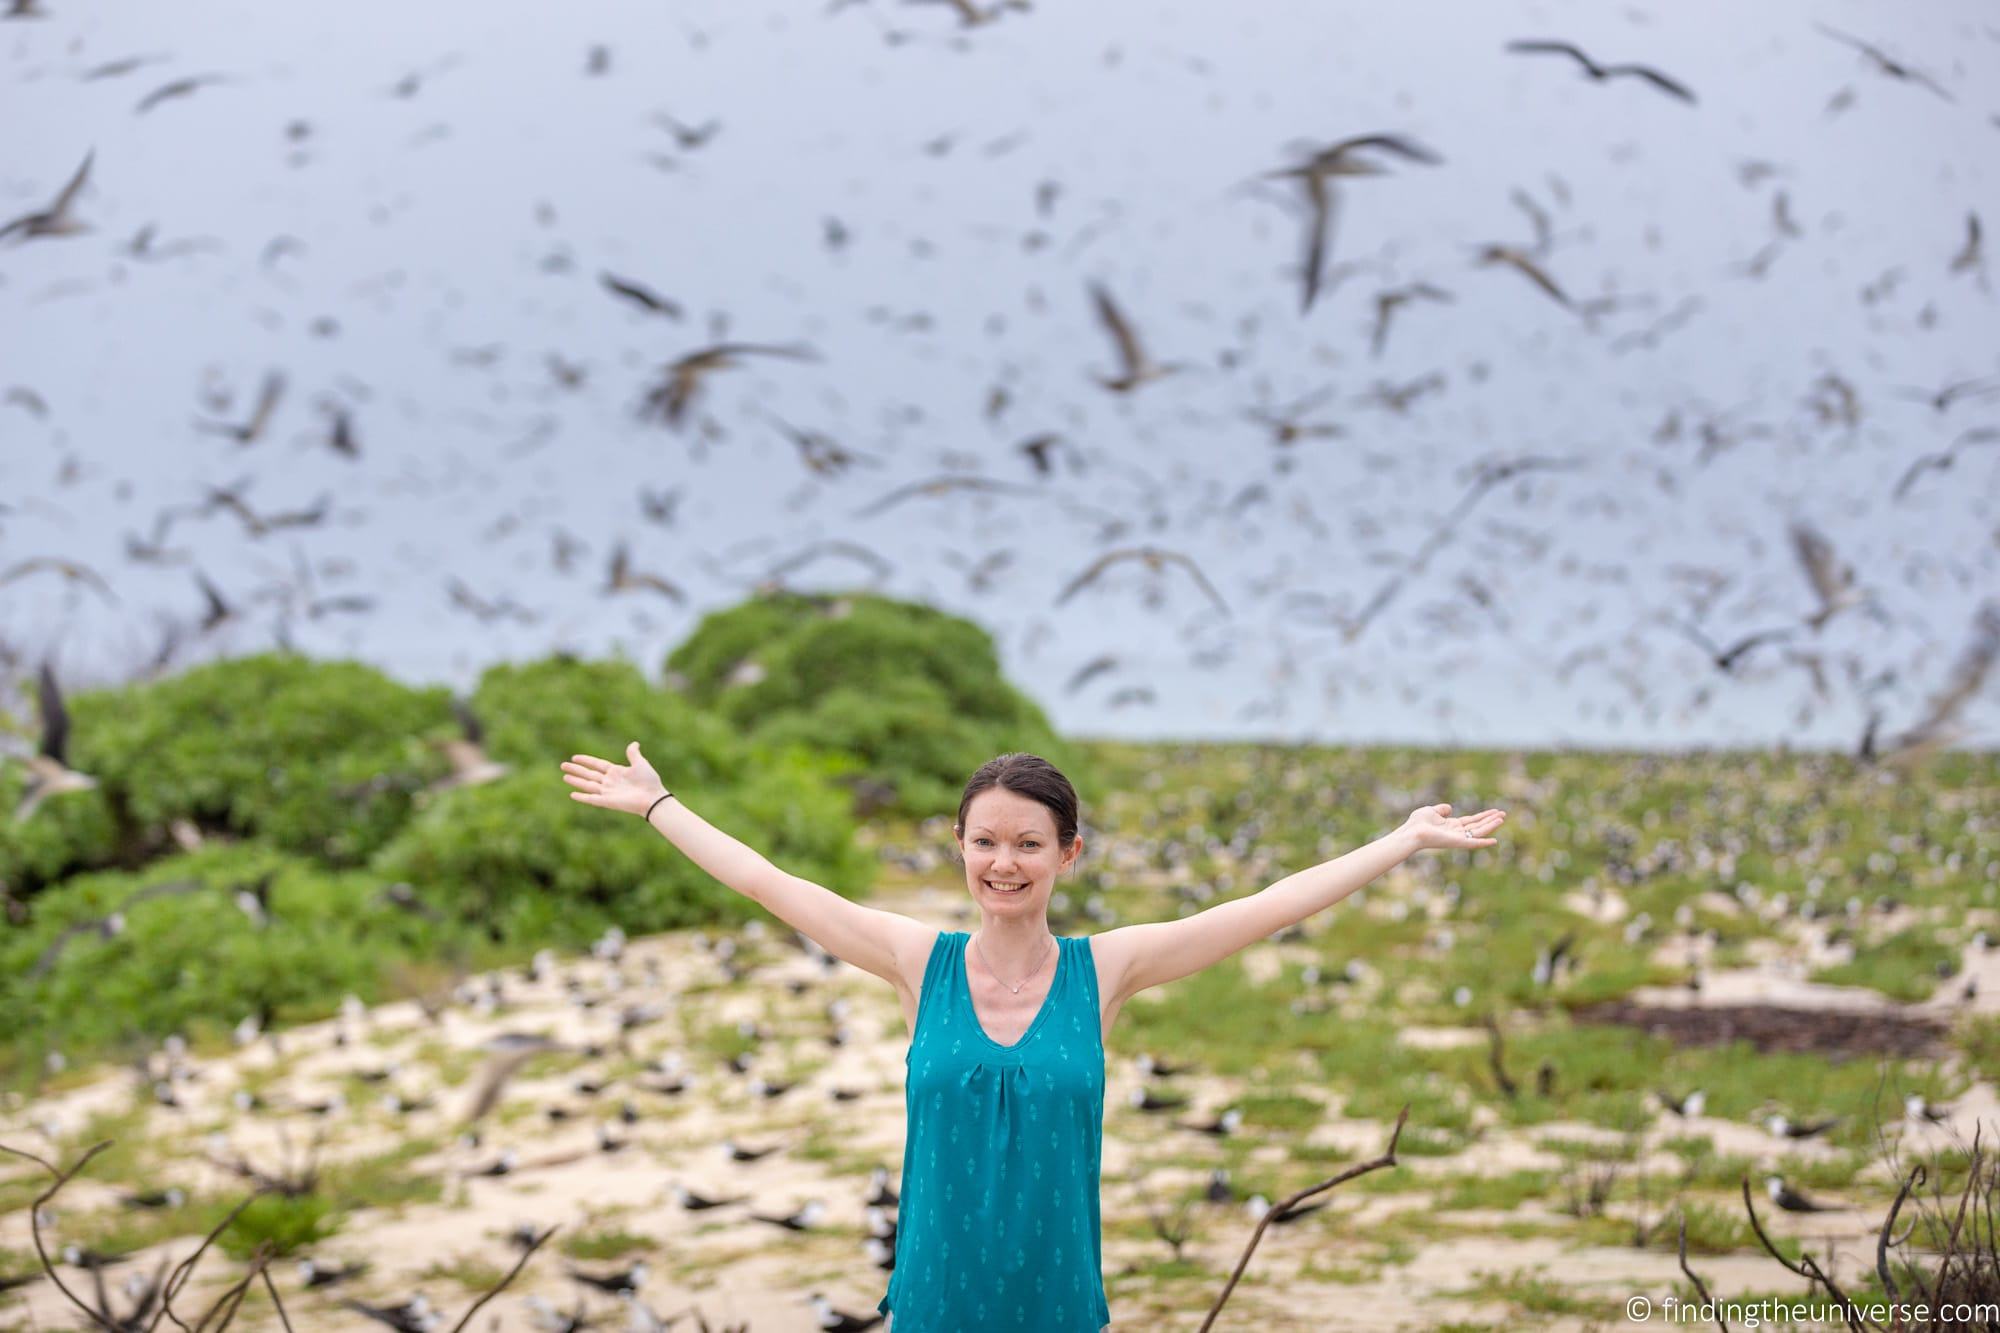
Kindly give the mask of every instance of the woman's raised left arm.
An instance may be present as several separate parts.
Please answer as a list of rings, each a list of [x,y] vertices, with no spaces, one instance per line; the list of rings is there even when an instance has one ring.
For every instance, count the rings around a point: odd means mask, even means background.
[[[1289,875],[1255,894],[1224,902],[1187,917],[1117,928],[1096,937],[1098,957],[1111,960],[1115,988],[1121,1001],[1143,990],[1193,974],[1344,899],[1422,849],[1476,849],[1497,844],[1490,835],[1505,820],[1505,811],[1490,809],[1471,816],[1452,818],[1449,804],[1419,807],[1399,829],[1331,860]]]

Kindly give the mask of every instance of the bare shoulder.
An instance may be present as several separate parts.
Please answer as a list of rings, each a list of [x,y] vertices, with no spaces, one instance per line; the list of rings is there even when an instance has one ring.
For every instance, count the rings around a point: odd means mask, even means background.
[[[941,932],[939,928],[899,913],[884,912],[898,975],[897,988],[912,996],[920,993],[931,952]]]
[[[1122,1000],[1131,962],[1143,923],[1100,932],[1088,937],[1096,964],[1101,1001]]]

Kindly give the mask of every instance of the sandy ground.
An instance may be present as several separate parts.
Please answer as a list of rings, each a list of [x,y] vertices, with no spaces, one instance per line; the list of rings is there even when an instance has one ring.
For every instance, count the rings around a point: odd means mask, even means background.
[[[870,1167],[900,1172],[906,1027],[891,990],[845,964],[827,970],[779,928],[739,939],[739,954],[764,958],[747,981],[730,985],[720,962],[691,932],[630,942],[619,959],[563,958],[540,980],[504,973],[498,1006],[452,1005],[433,1023],[413,1001],[286,1032],[235,1051],[190,1059],[172,1083],[179,1108],[149,1103],[144,1125],[165,1184],[236,1198],[246,1183],[216,1163],[242,1159],[276,1171],[324,1127],[323,1163],[360,1160],[422,1135],[441,1145],[410,1167],[444,1181],[440,1202],[362,1211],[313,1252],[322,1262],[367,1259],[372,1270],[333,1292],[383,1304],[421,1292],[451,1325],[491,1277],[514,1263],[507,1233],[523,1224],[563,1228],[474,1323],[482,1331],[543,1328],[534,1301],[569,1310],[584,1289],[565,1269],[608,1273],[644,1257],[643,1304],[665,1317],[697,1304],[715,1327],[746,1322],[759,1333],[819,1328],[807,1298],[821,1291],[845,1312],[871,1315],[889,1280],[863,1253]],[[1480,1273],[1542,1275],[1576,1295],[1663,1297],[1681,1276],[1672,1252],[1573,1247],[1555,1239],[1498,1232],[1549,1215],[1546,1207],[1439,1214],[1475,1233],[1417,1246],[1407,1261],[1360,1273],[1372,1230],[1400,1210],[1436,1211],[1429,1194],[1341,1194],[1324,1211],[1292,1225],[1270,1227],[1220,1326],[1293,1330],[1426,1328],[1452,1319],[1517,1324],[1506,1303],[1466,1295]],[[1212,1277],[1168,1287],[1126,1273],[1167,1258],[1165,1243],[1115,1233],[1146,1213],[1123,1174],[1159,1143],[1135,1138],[1123,1098],[1143,1081],[1114,1030],[1108,1055],[1104,1157],[1105,1269],[1115,1329],[1194,1329],[1220,1284]],[[0,1141],[47,1155],[82,1134],[93,1115],[127,1112],[141,1088],[135,1071],[110,1069],[0,1116]],[[1869,992],[1808,984],[1778,959],[1739,971],[1706,973],[1701,993],[1662,989],[1656,1003],[1769,1003],[1814,1007],[1889,1003]],[[1449,1159],[1404,1157],[1407,1178],[1561,1166],[1542,1141],[1610,1136],[1586,1124],[1548,1124],[1527,1132],[1488,1127],[1476,1151]],[[513,1077],[473,1146],[457,1136],[494,1036],[537,1032],[570,1047]],[[1771,1230],[1833,1246],[1844,1274],[1871,1263],[1876,1213],[1841,1211],[1800,1218],[1761,1206]],[[1705,1132],[1721,1151],[1766,1160],[1827,1150],[1734,1121],[1662,1117],[1652,1137]],[[49,1220],[56,1242],[91,1239],[123,1212],[113,1188],[84,1178],[66,1190]],[[1218,1205],[1205,1212],[1186,1253],[1210,1274],[1227,1274],[1252,1229],[1243,1214]],[[1716,1292],[1791,1290],[1792,1280],[1767,1257],[1700,1258],[1696,1268]],[[44,1281],[0,1298],[0,1327],[81,1327],[83,1323]],[[299,1329],[380,1328],[303,1287],[293,1262],[275,1271]],[[2000,1101],[1985,1085],[1959,1100],[1947,1125],[1909,1128],[1913,1148],[2000,1120]],[[1386,1144],[1388,1125],[1330,1116],[1305,1136],[1370,1158]],[[558,1250],[562,1240],[615,1230],[640,1239],[630,1252],[574,1262]],[[1204,1119],[1243,1091],[1224,1079],[1175,1079]],[[734,1034],[753,1024],[762,1043],[739,1075],[702,1041]],[[390,1076],[324,1117],[295,1108],[339,1092],[354,1073],[387,1070]],[[171,1240],[111,1270],[114,1280],[190,1252],[193,1237]],[[1481,1028],[1411,1028],[1412,1046],[1483,1044]],[[2000,959],[1979,951],[1965,961],[1981,978],[1979,1005],[2000,1001]],[[31,1252],[28,1209],[0,1216],[0,1249]],[[194,1292],[217,1291],[242,1265],[219,1254],[205,1259]],[[674,1186],[744,1201],[701,1213],[680,1208]],[[632,1313],[619,1299],[588,1291],[584,1305],[620,1328]],[[949,900],[925,893],[896,908],[945,923]],[[825,1215],[801,1231],[753,1218],[787,1216],[816,1199]],[[1244,955],[1254,972],[1272,975],[1288,954],[1277,944]],[[729,1161],[723,1140],[780,1149],[752,1164]],[[375,1100],[387,1089],[434,1105],[398,1116]],[[774,1099],[753,1094],[750,1078],[800,1081]],[[1160,1171],[1152,1189],[1205,1180],[1204,1171]],[[508,1175],[475,1175],[506,1149],[516,1154]],[[1584,1328],[1588,1320],[1535,1315],[1536,1327]],[[276,1327],[267,1307],[240,1317],[238,1327]],[[245,1112],[232,1098],[254,1088],[267,1107]],[[1283,1166],[1289,1152],[1275,1143],[1254,1158]],[[0,1183],[27,1173],[11,1159],[0,1162]],[[1650,1150],[1647,1163],[1666,1172],[1678,1159]],[[1198,1136],[1180,1135],[1174,1150],[1197,1151]],[[601,1151],[599,1125],[624,1144]],[[688,1082],[677,1094],[658,1089],[676,1074]],[[620,1013],[633,1018],[620,1056]]]

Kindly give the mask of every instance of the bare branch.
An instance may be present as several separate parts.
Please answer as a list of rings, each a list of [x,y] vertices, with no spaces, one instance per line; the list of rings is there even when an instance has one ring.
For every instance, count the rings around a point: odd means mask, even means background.
[[[114,1140],[104,1140],[93,1146],[68,1170],[60,1171],[33,1154],[0,1143],[0,1150],[38,1162],[56,1177],[55,1182],[35,1200],[31,1210],[31,1232],[37,1254],[47,1275],[62,1294],[90,1317],[95,1324],[115,1333],[119,1333],[117,1327],[104,1315],[92,1309],[63,1282],[48,1254],[41,1232],[41,1217],[44,1205],[97,1154],[110,1146]]]
[[[1274,1218],[1281,1216],[1295,1206],[1315,1195],[1362,1174],[1396,1164],[1395,1149],[1409,1113],[1407,1102],[1400,1111],[1385,1152],[1379,1157],[1352,1167],[1325,1181],[1298,1192],[1269,1209],[1259,1220],[1229,1279],[1219,1294],[1200,1327],[1199,1333],[1208,1333],[1244,1271],[1261,1237]]]
[[[553,1235],[560,1224],[554,1224],[543,1231],[526,1246],[520,1259],[503,1279],[479,1298],[452,1328],[451,1333],[462,1333],[478,1309],[497,1295],[511,1283],[537,1249]]]
[[[1722,1317],[1705,1285],[1688,1264],[1686,1250],[1686,1213],[1681,1210],[1679,1220],[1678,1249],[1679,1263],[1682,1270],[1693,1284],[1703,1304],[1716,1309],[1716,1322],[1723,1333],[1729,1333],[1729,1327]]]

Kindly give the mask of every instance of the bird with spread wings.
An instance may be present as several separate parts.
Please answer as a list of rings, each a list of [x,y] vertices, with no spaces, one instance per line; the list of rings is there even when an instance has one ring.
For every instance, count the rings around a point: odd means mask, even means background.
[[[1231,614],[1227,604],[1195,562],[1183,553],[1149,546],[1121,548],[1103,553],[1064,587],[1055,600],[1055,605],[1060,606],[1076,593],[1095,580],[1114,564],[1129,560],[1140,560],[1156,574],[1168,563],[1176,564],[1187,570],[1203,591],[1225,615]]]

